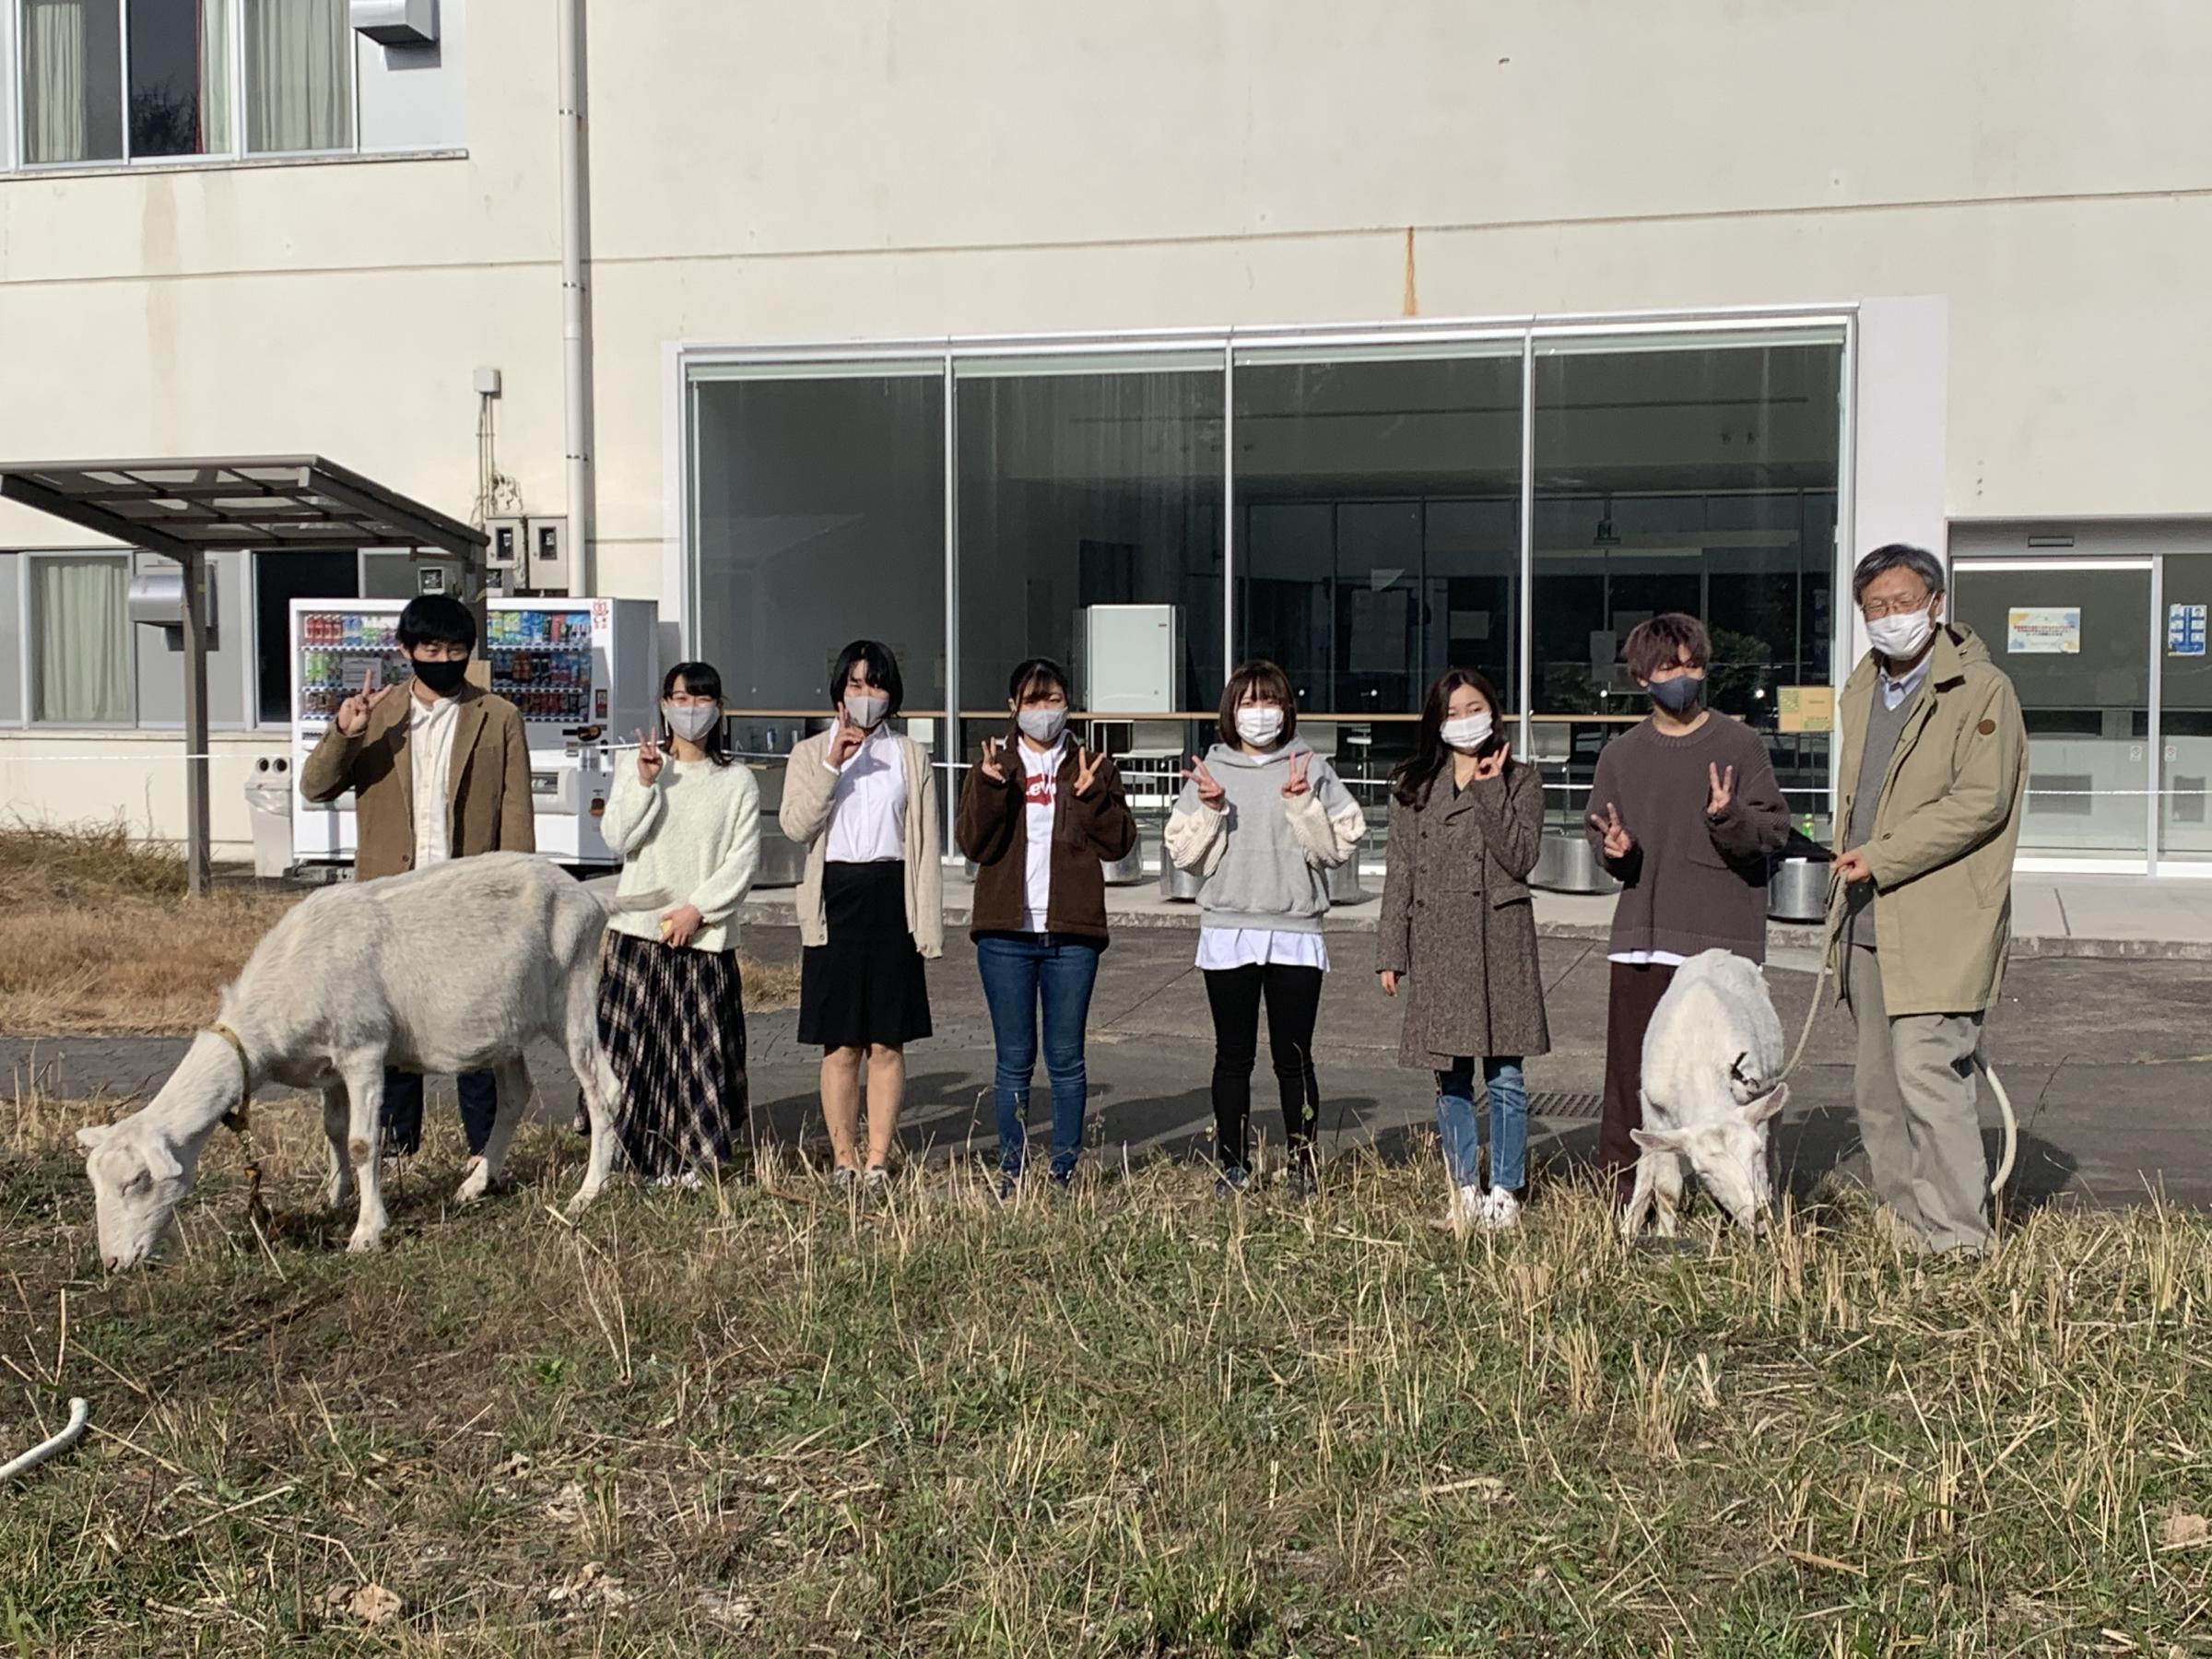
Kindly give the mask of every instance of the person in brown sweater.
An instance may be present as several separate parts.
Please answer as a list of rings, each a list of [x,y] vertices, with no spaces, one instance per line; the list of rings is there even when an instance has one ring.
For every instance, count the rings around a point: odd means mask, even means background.
[[[1630,672],[1653,699],[1653,714],[1609,743],[1600,755],[1588,807],[1588,828],[1608,870],[1624,884],[1613,919],[1604,1095],[1598,1152],[1601,1177],[1611,1177],[1617,1202],[1625,1202],[1638,1153],[1630,1133],[1641,1125],[1641,1062],[1645,1030],[1677,966],[1702,951],[1719,948],[1764,963],[1769,859],[1788,839],[1788,811],[1763,740],[1743,724],[1702,706],[1712,643],[1703,624],[1675,612],[1653,618],[1632,629],[1622,653]]]
[[[1044,1056],[1054,1106],[1051,1179],[1064,1191],[1071,1181],[1082,1146],[1087,1098],[1085,1041],[1088,1009],[1107,934],[1102,861],[1120,860],[1135,844],[1136,830],[1113,760],[1069,740],[1065,731],[1071,700],[1067,677],[1056,663],[1038,657],[1019,665],[1009,678],[1008,703],[1015,727],[1006,739],[988,739],[961,792],[954,833],[962,853],[978,866],[970,927],[994,1033],[1001,1197],[1012,1197],[1025,1163],[1027,1103],[1038,1053],[1038,1015],[1041,1006]]]

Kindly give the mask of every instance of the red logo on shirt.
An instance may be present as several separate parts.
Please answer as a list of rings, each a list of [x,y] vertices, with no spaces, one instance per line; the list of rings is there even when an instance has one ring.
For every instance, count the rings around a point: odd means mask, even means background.
[[[1051,806],[1055,799],[1055,779],[1048,773],[1035,773],[1029,776],[1026,782],[1025,804],[1035,806]]]

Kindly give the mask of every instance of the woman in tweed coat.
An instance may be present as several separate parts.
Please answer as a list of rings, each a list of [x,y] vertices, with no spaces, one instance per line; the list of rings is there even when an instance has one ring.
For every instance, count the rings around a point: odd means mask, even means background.
[[[1524,1175],[1527,1100],[1522,1061],[1548,1051],[1548,1037],[1532,903],[1526,881],[1538,853],[1544,806],[1536,769],[1512,759],[1495,688],[1478,673],[1453,668],[1441,676],[1427,694],[1415,754],[1394,773],[1377,967],[1386,995],[1408,990],[1398,1064],[1435,1074],[1437,1124],[1453,1191],[1451,1219],[1503,1228],[1516,1222]],[[1488,1098],[1491,1123],[1488,1192],[1483,1190],[1473,1077],[1478,1063]]]

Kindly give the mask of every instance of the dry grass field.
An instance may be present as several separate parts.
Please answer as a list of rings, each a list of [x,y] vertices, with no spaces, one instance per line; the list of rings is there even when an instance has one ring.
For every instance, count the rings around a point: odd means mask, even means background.
[[[1624,1250],[1579,1192],[1540,1191],[1519,1233],[1459,1238],[1434,1230],[1428,1172],[1346,1159],[1316,1205],[1213,1202],[1200,1172],[1162,1163],[1091,1174],[1072,1199],[994,1206],[964,1171],[910,1169],[888,1208],[848,1210],[810,1172],[765,1157],[758,1182],[689,1195],[618,1188],[577,1227],[556,1213],[579,1172],[567,1136],[529,1130],[515,1190],[464,1215],[444,1206],[457,1147],[438,1142],[399,1189],[390,1249],[354,1259],[319,1202],[312,1113],[259,1114],[273,1221],[249,1222],[235,1142],[215,1137],[170,1261],[124,1279],[101,1278],[72,1130],[93,1108],[30,1099],[0,1107],[0,1445],[29,1445],[79,1393],[94,1403],[89,1439],[0,1500],[0,1630],[21,1653],[1224,1654],[2202,1655],[2212,1637],[2212,1222],[2163,1209],[2033,1216],[1991,1261],[1927,1265],[1900,1258],[1848,1201],[1794,1215],[1763,1245],[1701,1223],[1680,1253]]]
[[[184,862],[173,850],[135,842],[124,825],[83,829],[18,824],[0,828],[0,1034],[14,1036],[164,1034],[194,1030],[212,1018],[222,987],[233,979],[260,938],[304,894],[278,885],[224,887],[204,900],[188,900]],[[756,1010],[790,1006],[796,1002],[796,970],[744,963],[747,1008]]]

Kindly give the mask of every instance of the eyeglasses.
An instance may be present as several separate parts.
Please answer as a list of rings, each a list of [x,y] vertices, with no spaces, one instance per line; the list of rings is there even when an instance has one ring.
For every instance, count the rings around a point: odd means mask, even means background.
[[[1862,614],[1868,620],[1878,619],[1887,616],[1909,613],[1925,608],[1934,594],[1924,593],[1920,597],[1888,601],[1867,599],[1861,604]]]

